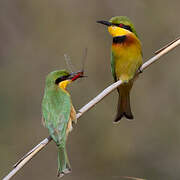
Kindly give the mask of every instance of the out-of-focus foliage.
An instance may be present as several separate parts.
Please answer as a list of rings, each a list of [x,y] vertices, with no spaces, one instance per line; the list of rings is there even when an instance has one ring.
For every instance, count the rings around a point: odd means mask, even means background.
[[[152,56],[155,51],[178,36],[180,31],[179,18],[179,0],[170,1],[166,0],[155,1],[133,0],[106,0],[102,1],[92,0],[33,0],[29,1],[19,0],[0,0],[0,7],[0,113],[1,117],[0,134],[0,177],[4,176],[18,159],[42,139],[48,136],[47,130],[43,128],[41,121],[41,102],[43,94],[45,76],[52,70],[66,68],[63,54],[68,52],[77,68],[81,66],[83,48],[88,47],[88,55],[86,65],[86,71],[88,78],[75,83],[69,89],[72,93],[74,104],[77,110],[106,87],[113,82],[110,70],[110,53],[111,39],[104,27],[96,23],[96,20],[106,20],[115,15],[128,15],[134,23],[143,45],[144,60]],[[117,93],[113,93],[107,97],[99,104],[80,118],[77,125],[69,137],[67,147],[73,170],[72,174],[68,175],[63,179],[74,180],[85,179],[119,180],[121,176],[132,176],[150,179],[180,179],[179,169],[180,165],[179,153],[180,145],[180,71],[179,50],[178,48],[162,58],[160,62],[153,65],[136,81],[132,91],[132,109],[135,117],[135,121],[122,120],[117,126],[112,123],[116,111]],[[57,165],[57,150],[54,143],[50,144],[19,172],[14,179],[22,180],[43,179],[56,179]]]

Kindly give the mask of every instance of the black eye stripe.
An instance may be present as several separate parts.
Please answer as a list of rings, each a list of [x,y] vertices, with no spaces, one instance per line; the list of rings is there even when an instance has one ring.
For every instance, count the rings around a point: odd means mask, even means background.
[[[112,23],[112,25],[119,27],[119,24]]]
[[[63,76],[58,78],[55,80],[55,84],[58,84],[62,81],[66,80],[69,76],[68,74],[67,76]]]
[[[121,27],[132,32],[132,30],[130,26],[128,25],[124,25]],[[111,23],[115,26],[120,27],[120,24]]]
[[[132,32],[132,30],[130,26],[128,25],[124,25],[123,28],[128,30]]]

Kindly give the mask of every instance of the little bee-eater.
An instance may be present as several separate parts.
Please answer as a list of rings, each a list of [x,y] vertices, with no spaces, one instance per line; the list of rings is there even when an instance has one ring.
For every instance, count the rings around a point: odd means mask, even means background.
[[[67,137],[69,133],[72,129],[72,123],[75,122],[76,124],[76,113],[71,101],[71,97],[67,90],[66,89],[67,85],[79,78],[83,76],[83,72],[79,72],[70,74],[65,70],[58,70],[53,72],[49,73],[46,79],[45,90],[43,99],[42,104],[42,111],[44,123],[46,128],[48,128],[49,132],[50,135],[55,142],[58,148],[58,176],[62,177],[65,174],[70,173],[71,169],[66,150],[66,143]]]
[[[127,17],[123,16],[115,16],[117,17],[113,17],[108,21],[97,21],[97,22],[107,26],[110,34],[113,38],[111,54],[111,70],[115,81],[120,80],[124,83],[118,87],[119,98],[117,114],[115,119],[114,122],[118,122],[124,116],[128,119],[133,119],[133,117],[130,106],[130,93],[133,83],[133,79],[137,71],[140,67],[142,64],[142,54],[141,43],[138,37],[133,24],[132,23]]]

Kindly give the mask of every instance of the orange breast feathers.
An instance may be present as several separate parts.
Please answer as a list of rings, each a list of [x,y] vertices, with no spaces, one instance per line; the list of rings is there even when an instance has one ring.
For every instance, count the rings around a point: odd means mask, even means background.
[[[133,33],[129,33],[124,36],[126,36],[125,40],[121,43],[113,43],[112,46],[112,50],[113,58],[112,60],[114,64],[114,70],[117,78],[122,80],[124,81],[128,81],[133,78],[135,74],[138,69],[142,64],[142,59],[141,46],[140,42],[136,36]]]
[[[70,116],[68,124],[66,131],[66,135],[68,136],[69,132],[71,132],[73,128],[72,126],[72,122],[77,123],[76,112],[72,104],[71,105],[71,109]]]

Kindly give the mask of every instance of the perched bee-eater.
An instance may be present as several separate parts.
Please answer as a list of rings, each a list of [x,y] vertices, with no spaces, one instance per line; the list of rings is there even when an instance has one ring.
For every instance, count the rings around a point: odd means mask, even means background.
[[[122,117],[124,116],[128,119],[133,119],[133,117],[130,106],[130,93],[133,83],[133,79],[137,71],[140,67],[142,64],[142,54],[141,43],[138,37],[133,24],[132,23],[127,17],[123,16],[115,16],[117,17],[113,17],[108,21],[97,21],[97,22],[107,26],[110,34],[113,38],[112,46],[111,59],[111,70],[115,81],[120,80],[122,80],[123,84],[118,87],[119,97],[117,114],[115,119],[114,122],[119,122]]]
[[[59,70],[49,73],[46,79],[45,89],[44,96],[42,103],[42,111],[44,123],[45,127],[48,128],[50,135],[55,142],[58,147],[58,176],[62,177],[65,174],[70,173],[71,169],[66,150],[66,143],[67,137],[69,133],[72,129],[72,123],[75,122],[76,124],[76,113],[71,101],[71,97],[67,90],[66,89],[67,85],[79,78],[83,76],[83,72],[79,72],[70,74],[65,70]]]

